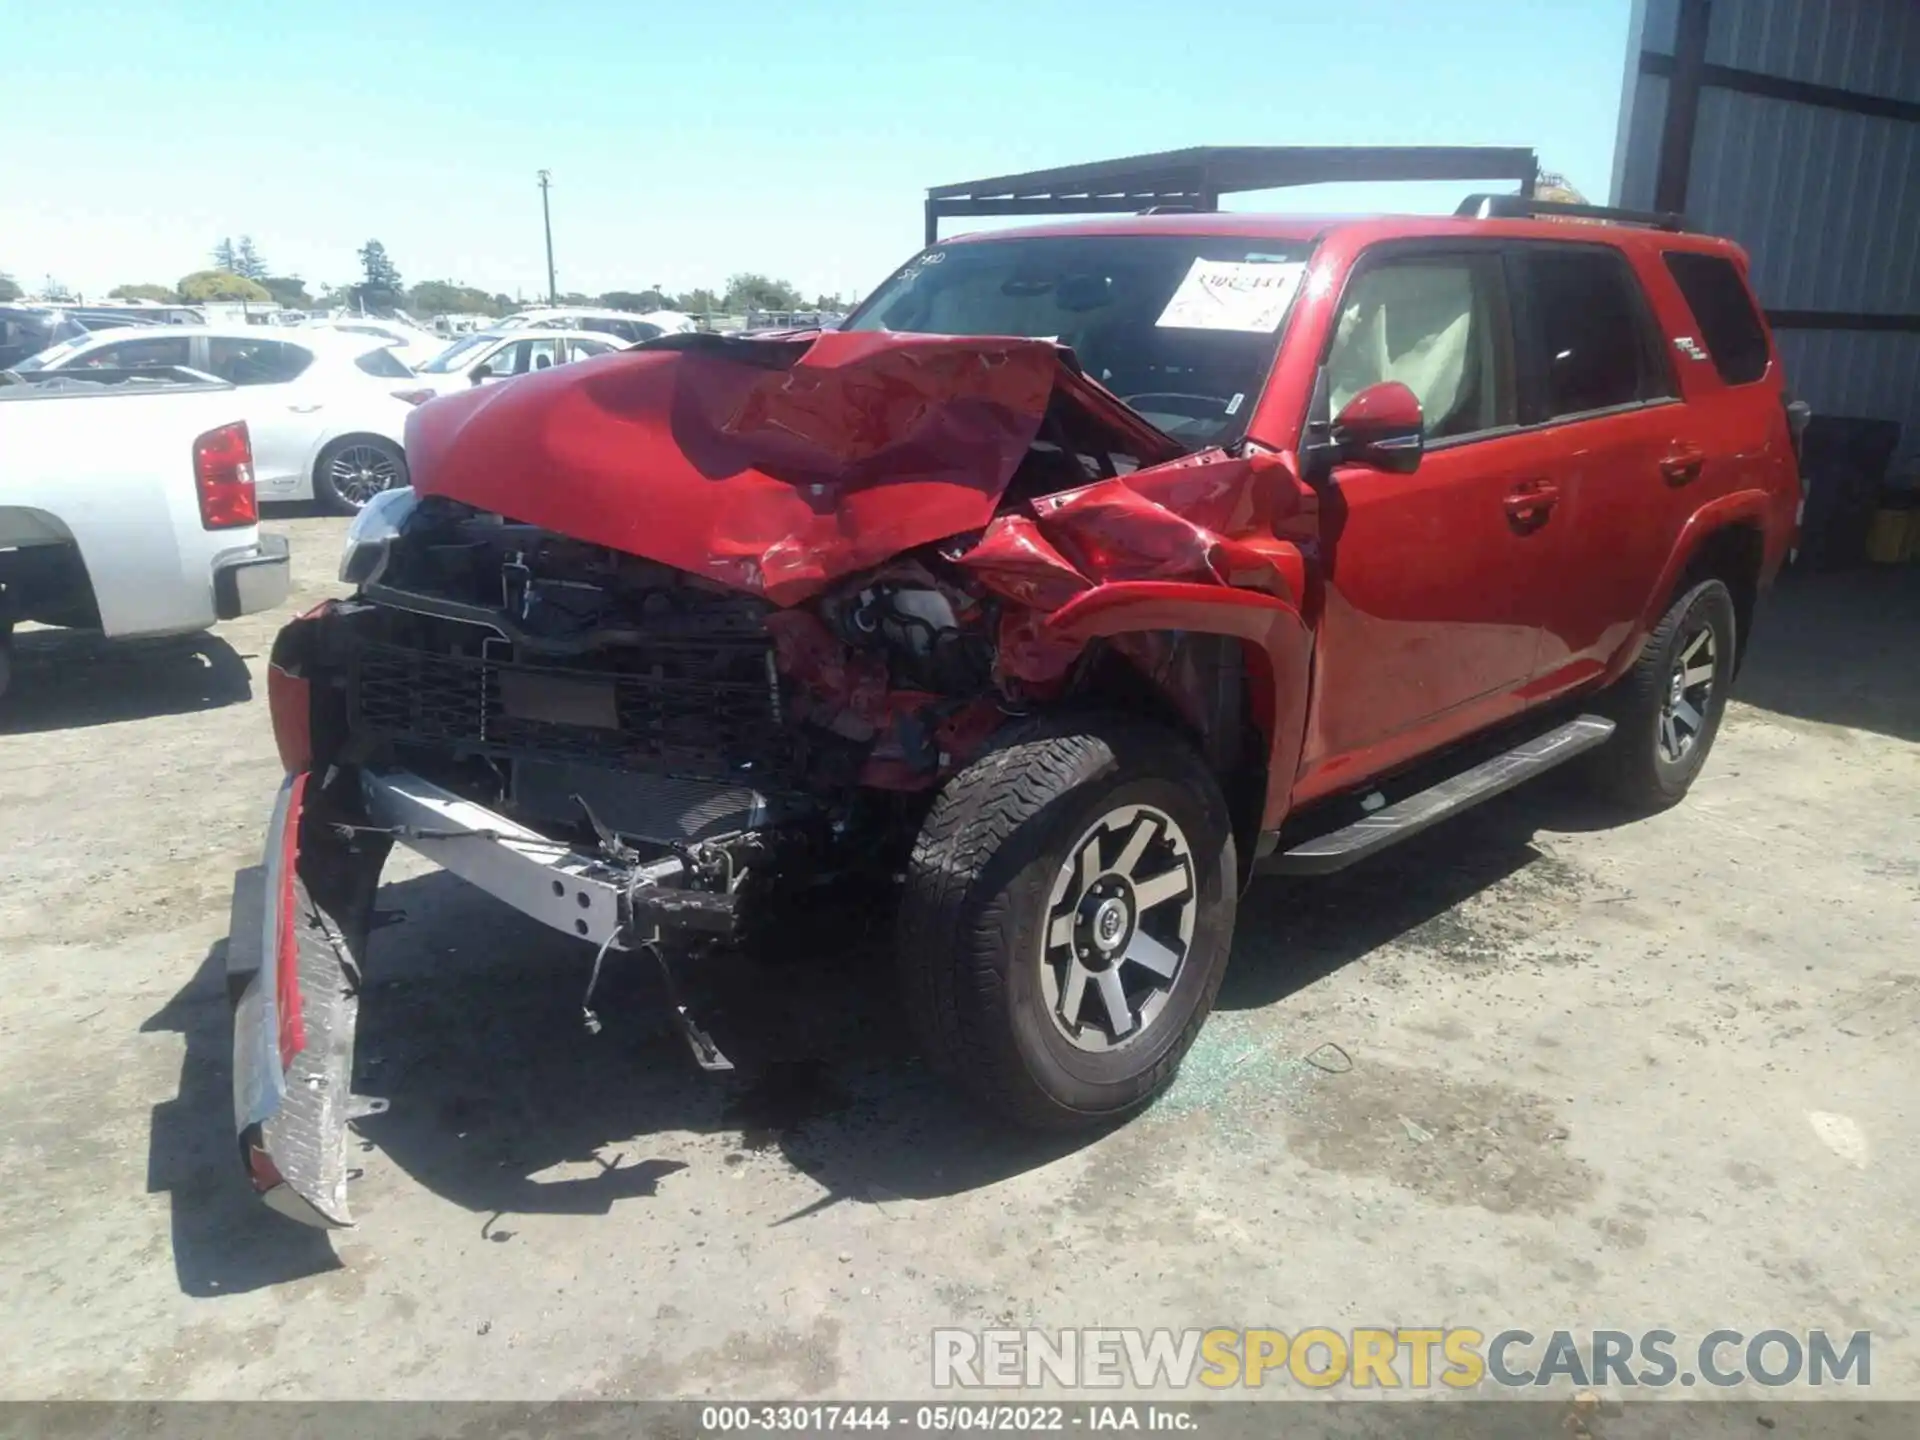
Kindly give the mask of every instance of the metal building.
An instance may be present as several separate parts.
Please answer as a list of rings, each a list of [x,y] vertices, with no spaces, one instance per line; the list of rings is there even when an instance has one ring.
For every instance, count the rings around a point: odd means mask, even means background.
[[[1903,453],[1920,451],[1920,0],[1634,0],[1611,203],[1631,208],[1682,211],[1691,227],[1733,238],[1750,252],[1754,285],[1775,329],[1790,385],[1817,413],[1898,421]]]

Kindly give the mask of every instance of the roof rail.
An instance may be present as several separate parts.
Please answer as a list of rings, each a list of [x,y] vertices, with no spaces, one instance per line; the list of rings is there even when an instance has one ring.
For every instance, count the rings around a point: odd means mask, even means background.
[[[1563,217],[1639,225],[1664,230],[1677,232],[1685,230],[1684,217],[1676,213],[1639,211],[1577,203],[1542,200],[1515,194],[1474,194],[1468,196],[1454,212],[1457,217],[1481,219]]]

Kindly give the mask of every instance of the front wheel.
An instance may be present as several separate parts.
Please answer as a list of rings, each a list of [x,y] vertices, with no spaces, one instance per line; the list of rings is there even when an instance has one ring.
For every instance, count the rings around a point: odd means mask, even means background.
[[[1222,978],[1233,931],[1237,871],[1230,820],[1218,784],[1189,744],[1156,727],[1101,716],[1043,724],[1020,732],[951,779],[931,809],[910,860],[899,928],[899,964],[913,1026],[932,1065],[1016,1123],[1061,1130],[1111,1120],[1143,1106],[1170,1083],[1212,1005]]]
[[[355,515],[377,494],[409,485],[408,471],[403,451],[391,441],[371,436],[353,436],[327,446],[315,464],[314,497],[333,514]]]
[[[1736,618],[1731,596],[1723,582],[1710,578],[1692,586],[1676,599],[1651,633],[1637,662],[1608,693],[1603,706],[1616,723],[1615,735],[1594,754],[1601,787],[1614,798],[1637,810],[1656,810],[1679,802],[1697,777],[1716,736],[1732,679],[1736,640]]]

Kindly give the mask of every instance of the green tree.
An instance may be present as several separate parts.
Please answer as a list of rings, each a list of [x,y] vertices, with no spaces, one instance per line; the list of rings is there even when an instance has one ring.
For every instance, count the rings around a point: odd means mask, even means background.
[[[747,272],[730,277],[724,299],[725,309],[735,312],[752,309],[781,311],[803,308],[804,301],[799,291],[789,283],[758,274]]]
[[[267,277],[268,267],[256,248],[251,237],[243,234],[235,251],[233,271],[245,278],[261,282]]]
[[[371,239],[357,252],[363,268],[362,282],[356,289],[357,298],[364,309],[391,310],[400,307],[406,298],[400,274],[388,255],[382,243],[376,239]]]
[[[639,312],[645,312],[666,308],[668,303],[666,296],[659,290],[650,288],[639,292],[615,291],[606,293],[600,296],[597,303],[606,308]]]
[[[819,311],[834,313],[844,313],[852,309],[852,302],[836,294],[820,294],[813,302],[813,308]]]
[[[236,274],[238,261],[236,250],[231,238],[223,238],[212,248],[211,257],[215,269]]]
[[[206,270],[183,277],[175,286],[180,298],[190,304],[211,301],[241,301],[268,304],[272,299],[270,292],[256,282],[228,271]]]
[[[113,288],[109,293],[109,299],[132,300],[149,300],[163,303],[176,304],[180,302],[180,297],[176,291],[168,287],[154,284],[125,284]]]
[[[0,271],[0,302],[18,300],[23,293],[20,286],[15,282],[11,275]]]
[[[697,288],[674,298],[670,308],[692,315],[710,314],[723,309],[722,298],[706,288]]]
[[[264,276],[254,277],[261,286],[267,290],[275,302],[288,309],[310,309],[314,302],[302,279],[297,276]]]
[[[502,312],[497,300],[504,298],[491,296],[478,288],[441,280],[419,282],[408,293],[407,308],[416,316],[431,316],[441,314],[468,314],[495,315]]]

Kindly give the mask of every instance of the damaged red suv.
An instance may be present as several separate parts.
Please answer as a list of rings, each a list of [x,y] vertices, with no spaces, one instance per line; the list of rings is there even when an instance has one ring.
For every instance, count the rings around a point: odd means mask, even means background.
[[[675,984],[705,951],[832,877],[873,873],[897,886],[899,980],[929,1062],[1017,1123],[1056,1127],[1104,1121],[1141,1107],[1170,1081],[1222,983],[1239,892],[1256,870],[1329,871],[1576,755],[1613,793],[1642,808],[1678,800],[1707,757],[1756,600],[1789,549],[1800,490],[1781,371],[1734,245],[1610,211],[1542,217],[1551,207],[1502,196],[1459,216],[1327,223],[1218,213],[1152,216],[997,233],[937,244],[903,266],[835,332],[748,339],[688,335],[429,403],[409,423],[410,489],[378,498],[353,525],[342,573],[357,589],[292,621],[274,645],[269,696],[286,779],[261,867],[236,894],[236,1111],[243,1160],[272,1204],[315,1223],[343,1224],[354,1014],[380,868],[395,839],[582,944],[582,959],[647,950],[698,1062],[728,1068]]]

